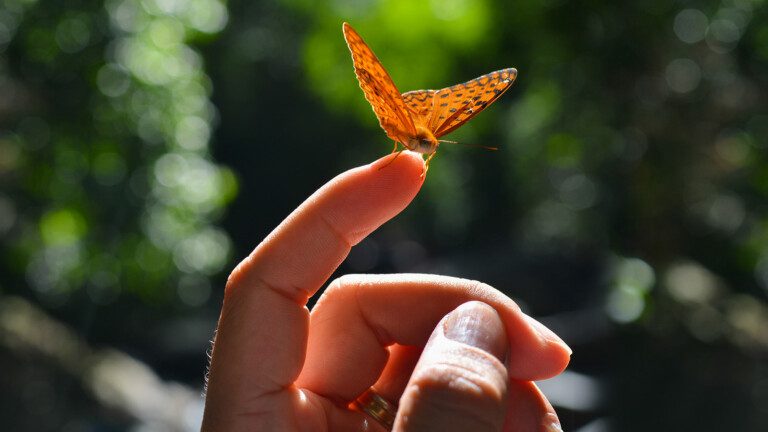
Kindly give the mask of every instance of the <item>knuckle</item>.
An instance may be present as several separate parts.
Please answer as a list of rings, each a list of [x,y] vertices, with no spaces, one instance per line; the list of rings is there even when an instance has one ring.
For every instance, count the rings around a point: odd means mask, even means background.
[[[356,285],[350,275],[343,275],[338,277],[331,281],[321,295],[321,298],[325,299],[332,298],[342,295],[351,287]]]
[[[401,400],[401,407],[405,408],[403,414],[414,430],[435,430],[461,430],[484,431],[498,431],[503,423],[505,414],[503,401],[491,396],[492,392],[482,391],[476,382],[472,383],[467,382],[466,378],[457,374],[440,374],[444,379],[436,380],[425,379],[410,383]],[[443,370],[433,370],[433,372],[446,372]],[[403,407],[404,400],[407,400],[407,405]]]
[[[494,287],[484,282],[476,280],[471,280],[469,286],[469,291],[472,295],[474,297],[478,299],[486,299],[490,296],[493,297],[499,294],[501,292]]]
[[[477,280],[471,280],[472,289],[473,289],[480,292],[485,291],[497,291],[497,289],[490,285],[484,282]]]
[[[355,275],[343,275],[331,281],[318,299],[315,307],[325,307],[326,303],[334,304],[343,299],[345,299],[355,295],[355,293],[359,288],[360,284]]]
[[[335,278],[332,280],[324,291],[322,295],[325,296],[332,296],[337,295],[338,291],[340,291],[346,285],[345,283],[346,275]]]
[[[251,258],[252,257],[248,256],[239,263],[236,266],[229,274],[226,282],[225,287],[224,293],[225,297],[230,297],[237,287],[243,284],[243,280],[247,272],[247,268],[249,268],[251,264]]]

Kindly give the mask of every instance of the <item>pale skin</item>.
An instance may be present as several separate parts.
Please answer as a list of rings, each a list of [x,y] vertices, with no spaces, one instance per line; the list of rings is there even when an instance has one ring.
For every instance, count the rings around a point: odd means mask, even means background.
[[[480,282],[427,274],[347,275],[331,282],[311,312],[305,307],[309,298],[321,289],[354,245],[405,208],[423,184],[424,160],[419,153],[405,151],[393,162],[391,154],[369,165],[347,171],[327,183],[289,215],[229,276],[212,355],[202,431],[384,431],[383,427],[367,415],[349,408],[349,404],[370,387],[386,399],[399,404],[394,431],[558,431],[559,425],[555,411],[531,381],[553,377],[565,368],[572,352],[559,337],[522,312],[512,300],[499,291]]]

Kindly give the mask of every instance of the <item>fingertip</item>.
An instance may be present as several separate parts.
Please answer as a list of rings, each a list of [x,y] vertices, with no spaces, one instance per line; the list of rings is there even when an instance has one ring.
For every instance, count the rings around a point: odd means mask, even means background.
[[[569,364],[572,351],[568,345],[553,332],[542,324],[530,317],[520,312],[518,316],[513,317],[512,324],[514,330],[509,332],[512,346],[518,348],[518,352],[510,352],[509,369],[510,375],[518,379],[529,380],[538,380],[550,378],[562,372]]]
[[[561,344],[553,343],[554,346],[551,349],[553,353],[552,356],[553,360],[552,371],[551,377],[559,374],[565,370],[569,364],[571,359],[572,351],[567,345]]]
[[[424,162],[420,154],[407,151],[402,152],[385,156],[370,164],[349,171],[339,176],[319,191],[316,197],[323,201],[320,205],[327,221],[331,222],[339,232],[348,233],[347,239],[353,246],[372,231],[404,209],[415,198],[423,183]]]
[[[566,368],[570,361],[572,350],[564,341],[551,330],[540,322],[529,316],[525,315],[526,320],[535,331],[547,350],[550,365],[548,376],[553,376],[560,373]]]
[[[399,152],[389,154],[375,161],[368,166],[371,170],[384,175],[395,175],[402,180],[413,182],[422,183],[424,179],[425,163],[421,154],[413,151],[405,150]]]
[[[531,325],[543,340],[554,344],[558,346],[564,350],[568,355],[572,354],[571,348],[558,336],[551,330],[543,324],[532,317],[527,315],[524,315],[525,320]]]
[[[425,180],[426,168],[424,160],[420,153],[404,150],[378,159],[368,166],[371,174],[380,179],[381,182],[397,190],[410,202],[419,191]]]
[[[562,344],[550,343],[547,349],[549,352],[549,360],[546,372],[543,373],[541,378],[536,379],[543,379],[550,378],[559,374],[565,370],[570,362],[572,352],[566,345],[565,349]]]

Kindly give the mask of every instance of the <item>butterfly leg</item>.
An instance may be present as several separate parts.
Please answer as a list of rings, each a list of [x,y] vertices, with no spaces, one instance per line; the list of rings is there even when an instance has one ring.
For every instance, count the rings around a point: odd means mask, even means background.
[[[385,165],[379,168],[379,170],[383,169],[387,167],[394,162],[397,158],[403,151],[404,150],[400,150],[395,153],[394,151],[392,152],[396,154],[395,155],[395,156],[391,158],[389,162]]]
[[[432,159],[436,154],[436,152],[432,152],[427,158],[425,162],[425,168],[421,176],[422,177],[426,176],[427,172],[428,171],[430,162]]]
[[[399,145],[398,141],[394,141],[394,146],[392,152],[393,153],[394,153],[398,151],[398,147]]]

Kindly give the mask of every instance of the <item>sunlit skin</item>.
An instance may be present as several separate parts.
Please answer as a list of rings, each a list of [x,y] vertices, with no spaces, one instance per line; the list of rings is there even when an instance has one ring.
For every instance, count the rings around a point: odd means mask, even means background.
[[[559,424],[553,408],[532,381],[549,378],[561,372],[570,360],[570,350],[554,333],[521,312],[520,308],[502,292],[476,281],[428,274],[348,275],[331,282],[311,312],[306,307],[308,299],[320,290],[355,245],[406,207],[422,187],[425,162],[420,154],[404,150],[395,161],[389,156],[338,175],[306,200],[241,262],[228,278],[210,366],[203,431],[384,431],[372,418],[348,406],[372,385],[385,399],[400,404],[394,431],[455,431],[554,432]],[[461,310],[472,312],[479,324],[475,331],[483,346],[474,345],[453,335],[450,324]]]
[[[378,119],[381,127],[395,143],[393,152],[398,151],[398,143],[407,149],[426,155],[425,173],[439,145],[440,137],[451,132],[464,124],[491,104],[510,88],[517,75],[517,69],[511,68],[495,71],[466,82],[438,90],[416,90],[401,94],[380,61],[358,33],[349,24],[343,23],[344,36],[351,53],[355,71],[359,84]]]
[[[561,430],[552,406],[532,382],[559,374],[570,361],[570,349],[554,333],[523,313],[510,298],[490,286],[474,281],[429,274],[349,275],[331,282],[310,313],[306,306],[308,299],[317,293],[356,244],[407,206],[421,188],[428,165],[440,143],[439,137],[461,125],[501,95],[514,81],[515,69],[494,72],[467,83],[437,91],[425,90],[400,94],[375,56],[350,26],[344,24],[344,34],[352,53],[359,82],[388,136],[408,150],[340,174],[306,200],[238,265],[228,279],[210,366],[203,431],[262,430],[273,431],[384,431],[382,425],[351,406],[370,387],[387,400],[399,405],[393,430],[401,432],[435,430],[445,431],[551,432]],[[467,103],[464,93],[477,95]]]

